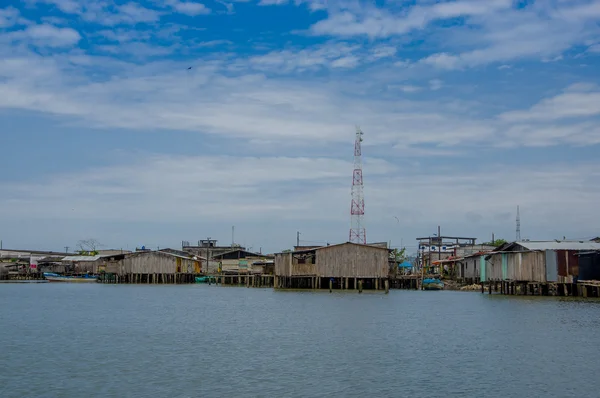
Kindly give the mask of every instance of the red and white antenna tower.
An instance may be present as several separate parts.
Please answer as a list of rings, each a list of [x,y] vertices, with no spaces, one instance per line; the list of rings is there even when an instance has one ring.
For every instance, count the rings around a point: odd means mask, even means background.
[[[366,244],[366,231],[363,224],[364,212],[363,178],[362,169],[361,145],[363,132],[361,131],[360,127],[356,126],[356,133],[354,153],[354,163],[353,178],[351,194],[352,198],[351,205],[351,224],[349,236],[349,241],[355,243]]]

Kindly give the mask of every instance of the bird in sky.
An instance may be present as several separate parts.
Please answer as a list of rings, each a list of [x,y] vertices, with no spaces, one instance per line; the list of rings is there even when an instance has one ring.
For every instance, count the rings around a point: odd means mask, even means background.
[[[192,66],[191,66],[187,68],[187,70],[191,70],[192,68]]]

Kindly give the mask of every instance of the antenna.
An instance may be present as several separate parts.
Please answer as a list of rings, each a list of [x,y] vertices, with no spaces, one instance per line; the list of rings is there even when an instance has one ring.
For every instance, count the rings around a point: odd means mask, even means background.
[[[356,132],[354,154],[354,165],[352,186],[351,193],[351,225],[349,235],[349,241],[355,243],[366,244],[366,231],[364,227],[364,202],[362,164],[362,156],[361,145],[363,133],[358,125],[356,128]]]
[[[520,215],[519,206],[517,206],[516,226],[516,242],[521,241],[520,221]]]

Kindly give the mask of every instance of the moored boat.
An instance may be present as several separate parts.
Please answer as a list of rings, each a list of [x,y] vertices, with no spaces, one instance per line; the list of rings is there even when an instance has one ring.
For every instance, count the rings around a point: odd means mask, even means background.
[[[216,283],[216,278],[212,276],[196,276],[195,279],[195,283],[208,283],[208,284],[212,283]]]
[[[444,286],[444,284],[440,279],[434,278],[428,278],[423,280],[422,285],[424,290],[443,290]]]
[[[45,272],[44,277],[50,282],[96,282],[98,278],[97,276],[89,275],[74,276],[68,275],[60,275],[60,274]]]

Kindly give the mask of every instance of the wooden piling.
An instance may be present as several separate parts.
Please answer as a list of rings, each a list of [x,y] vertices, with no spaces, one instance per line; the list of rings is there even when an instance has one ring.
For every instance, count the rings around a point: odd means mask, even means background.
[[[363,281],[361,278],[358,282],[358,287],[359,293],[362,293],[363,289]]]
[[[329,292],[332,293],[333,282],[331,278],[329,280]]]
[[[389,292],[389,281],[387,278],[384,283],[385,285],[385,294],[388,294]]]

